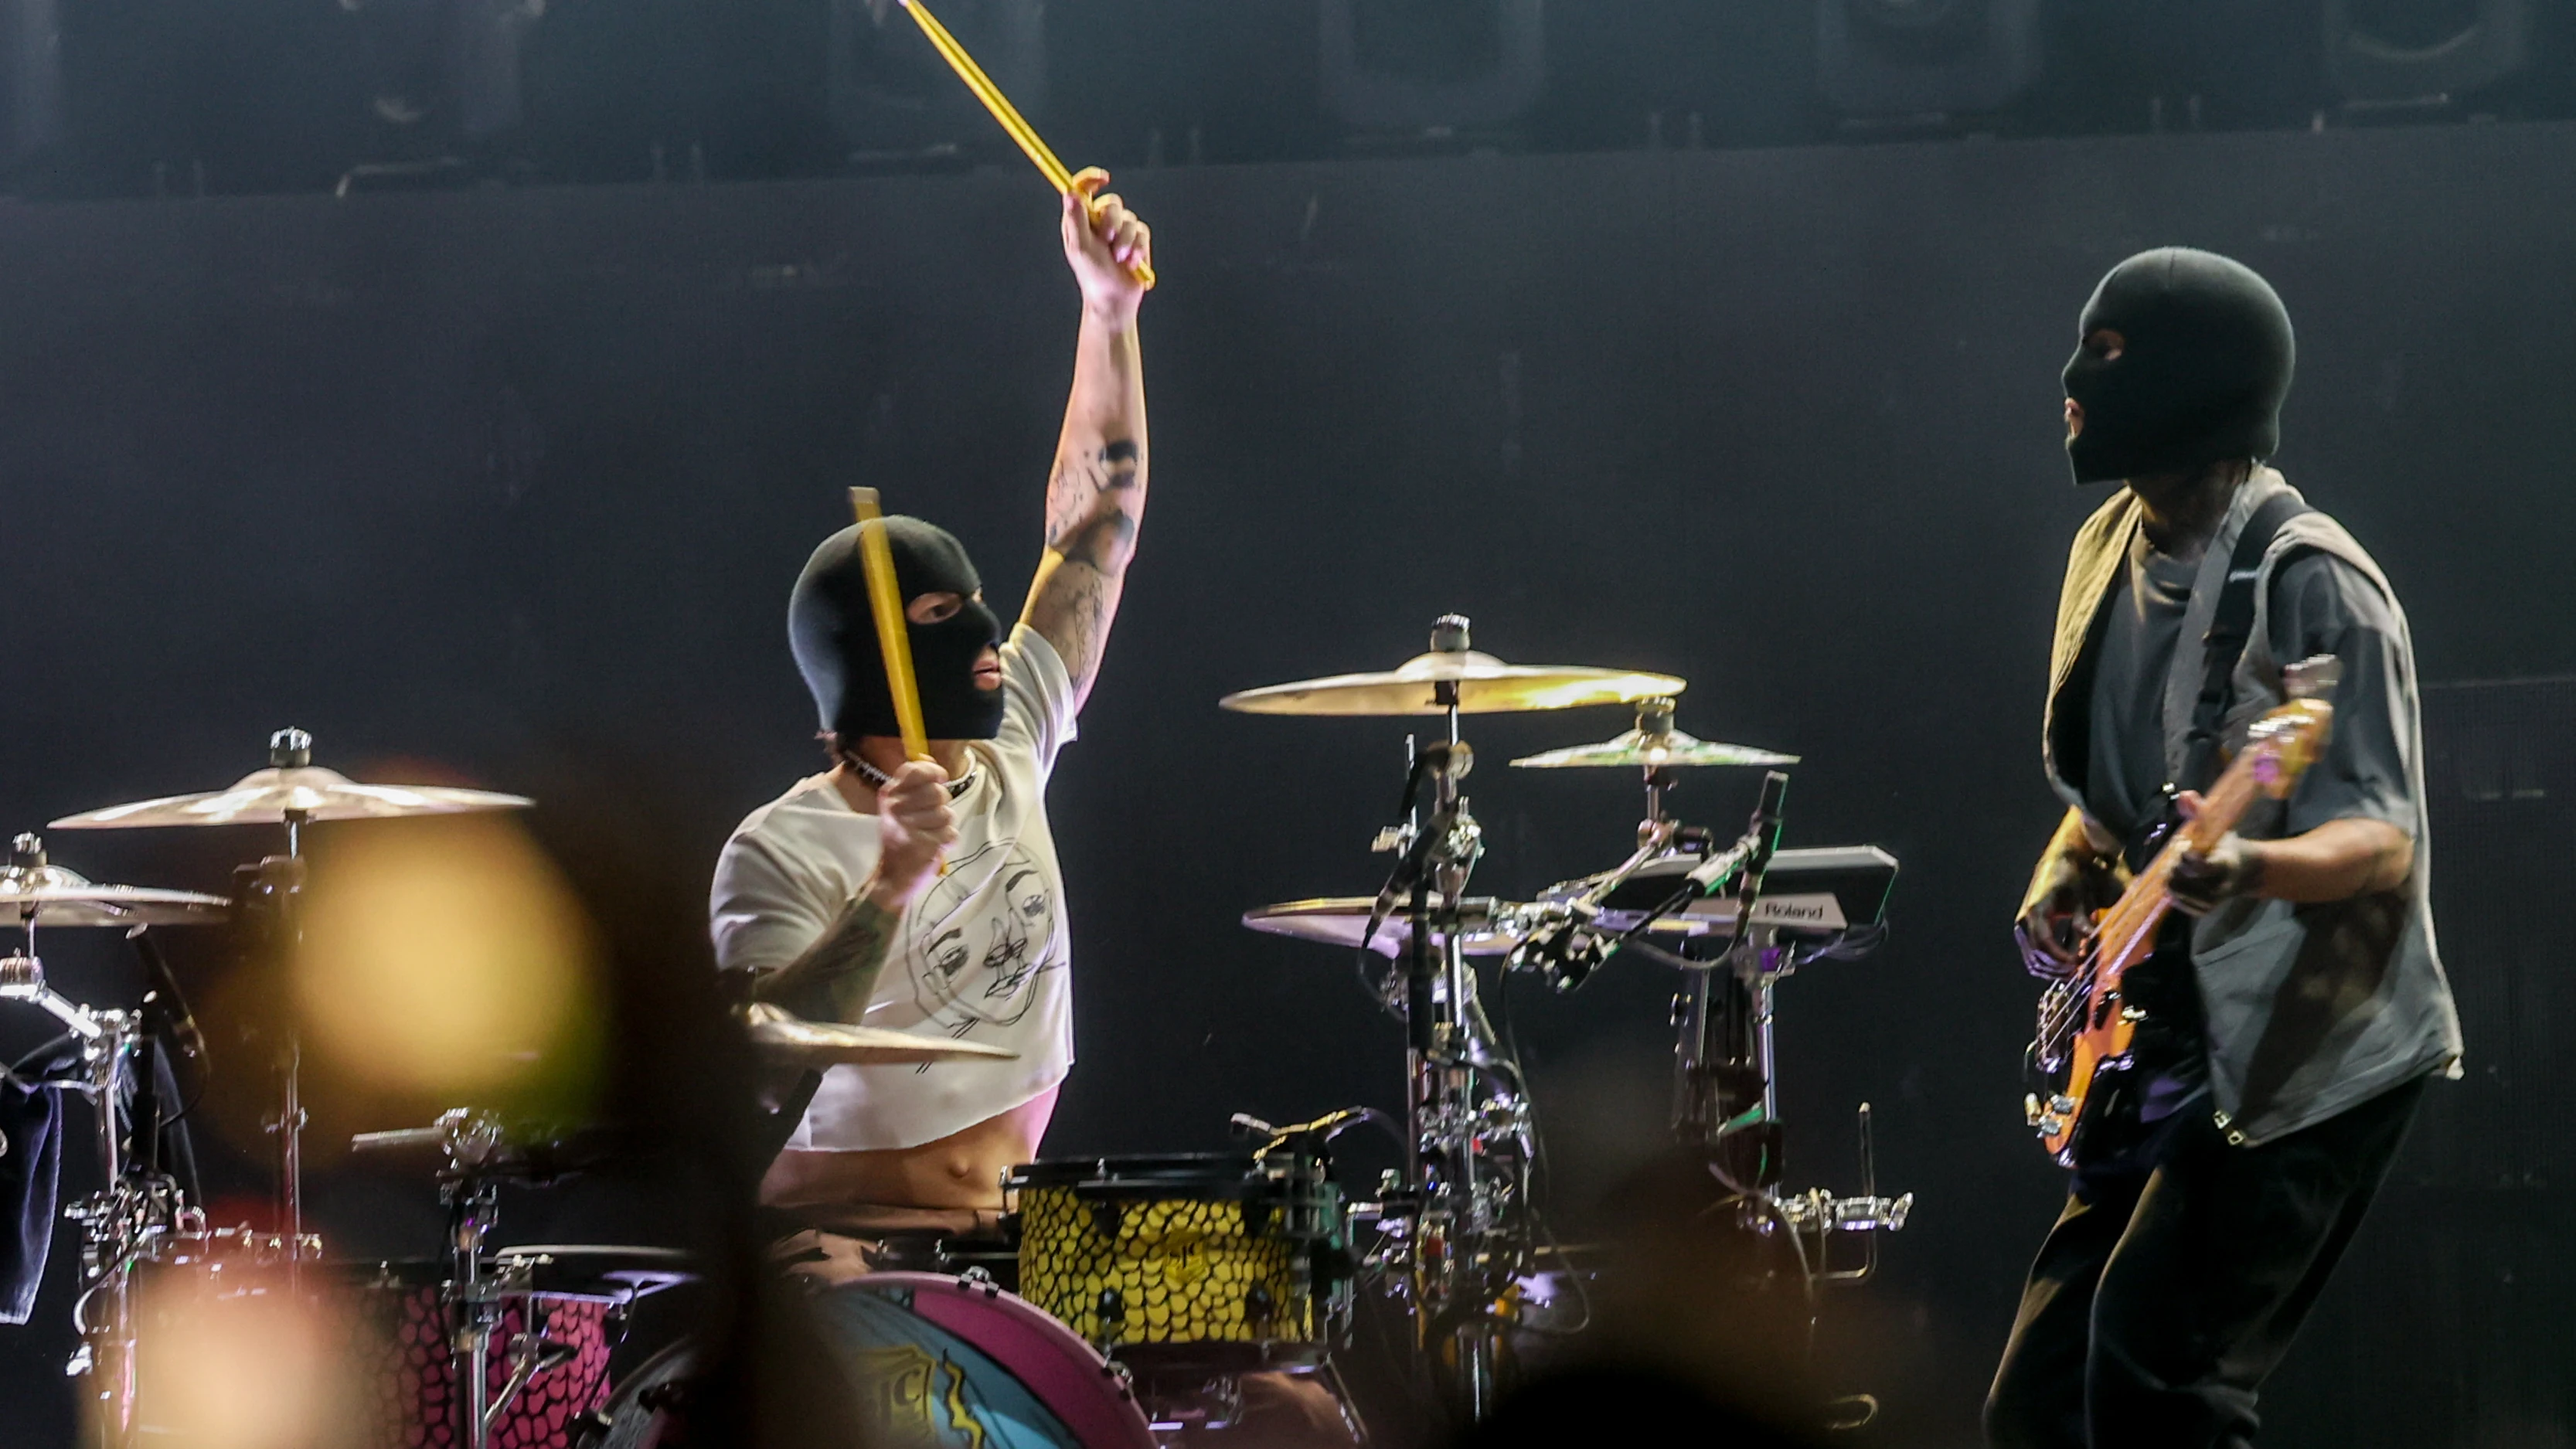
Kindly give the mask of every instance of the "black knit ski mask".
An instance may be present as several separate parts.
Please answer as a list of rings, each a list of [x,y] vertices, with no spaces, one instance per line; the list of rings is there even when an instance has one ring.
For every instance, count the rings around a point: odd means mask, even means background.
[[[900,590],[907,603],[925,593],[954,592],[966,600],[955,615],[934,624],[908,623],[912,659],[927,736],[938,739],[989,739],[998,734],[1005,706],[1003,691],[977,689],[973,670],[984,649],[1002,641],[1000,620],[976,595],[981,581],[962,544],[952,534],[918,519],[895,515],[884,520]],[[790,602],[790,641],[796,662],[817,704],[821,726],[853,744],[860,735],[895,737],[900,733],[877,641],[855,524],[831,536],[815,550],[797,581]]]
[[[2268,459],[2279,446],[2279,411],[2293,378],[2294,342],[2290,319],[2274,290],[2254,271],[2222,255],[2169,246],[2141,253],[2118,264],[2102,279],[2080,316],[2078,348],[2063,372],[2064,391],[2083,411],[2082,429],[2065,444],[2077,484],[2189,471],[2229,458]],[[2122,354],[2108,360],[2083,347],[2082,340],[2106,327],[2122,335]]]

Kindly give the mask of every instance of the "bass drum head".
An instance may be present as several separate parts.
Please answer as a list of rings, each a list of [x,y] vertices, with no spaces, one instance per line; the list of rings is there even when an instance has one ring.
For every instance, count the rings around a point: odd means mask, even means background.
[[[640,1365],[622,1381],[599,1415],[607,1428],[584,1449],[663,1449],[686,1442],[671,1401],[686,1389],[698,1369],[697,1345],[686,1340],[667,1346]]]
[[[819,1330],[842,1355],[868,1419],[871,1445],[920,1449],[1152,1449],[1156,1441],[1122,1374],[1068,1328],[1019,1297],[986,1283],[938,1274],[895,1272],[867,1275],[823,1292],[810,1304]]]

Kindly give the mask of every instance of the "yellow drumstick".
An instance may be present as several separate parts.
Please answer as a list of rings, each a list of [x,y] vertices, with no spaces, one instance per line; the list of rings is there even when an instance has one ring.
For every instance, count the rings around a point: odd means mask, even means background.
[[[901,594],[876,490],[853,487],[848,491],[860,530],[858,541],[875,627],[905,754],[911,760],[930,760],[909,646],[908,628]]]
[[[1060,194],[1075,195],[1071,174],[967,52],[934,16],[917,0],[901,0],[905,8],[941,56]],[[1148,289],[1154,286],[1156,279],[1151,265],[1138,265],[1131,274]],[[1086,211],[1095,214],[1089,197],[1084,198]]]
[[[877,494],[875,489],[853,487],[848,491],[859,528],[858,543],[874,621],[904,750],[909,760],[931,760],[909,646],[908,628],[900,588]],[[946,860],[941,860],[938,873],[946,875]]]

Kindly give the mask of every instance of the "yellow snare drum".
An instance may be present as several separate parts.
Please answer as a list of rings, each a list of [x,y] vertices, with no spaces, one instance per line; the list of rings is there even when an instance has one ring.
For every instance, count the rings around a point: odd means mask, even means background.
[[[1046,1161],[1015,1168],[1008,1185],[1017,1192],[1019,1292],[1111,1356],[1139,1369],[1220,1370],[1315,1362],[1346,1321],[1351,1295],[1347,1237],[1339,1193],[1318,1159],[1281,1152],[1259,1162],[1246,1156],[1176,1155]]]

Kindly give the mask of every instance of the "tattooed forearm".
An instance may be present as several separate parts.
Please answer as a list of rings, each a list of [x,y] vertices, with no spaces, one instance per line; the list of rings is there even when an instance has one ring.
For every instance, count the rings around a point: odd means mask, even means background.
[[[808,1020],[860,1023],[895,938],[898,917],[863,895],[852,901],[824,935],[788,966],[762,976],[753,988],[754,999],[775,1004]]]
[[[1095,681],[1128,566],[1134,555],[1143,498],[1141,452],[1133,442],[1117,441],[1060,464],[1051,486],[1047,546],[1022,619],[1055,647],[1073,682],[1077,702],[1085,700]]]
[[[1119,439],[1087,453],[1061,459],[1050,481],[1048,496],[1046,547],[1068,553],[1068,541],[1111,517],[1124,520],[1124,547],[1115,560],[1115,571],[1123,572],[1141,509],[1142,458],[1136,443]]]
[[[1107,520],[1074,543],[1074,553],[1049,552],[1042,561],[1025,622],[1054,646],[1072,681],[1077,700],[1085,699],[1097,677],[1107,636],[1123,587],[1123,577],[1096,564],[1085,541],[1092,532],[1109,531],[1113,520]]]
[[[1122,324],[1087,311],[1077,346],[1073,385],[1047,491],[1045,551],[1021,618],[1056,649],[1072,678],[1077,709],[1094,683],[1131,560],[1148,490],[1148,457],[1140,348],[1131,316]]]

